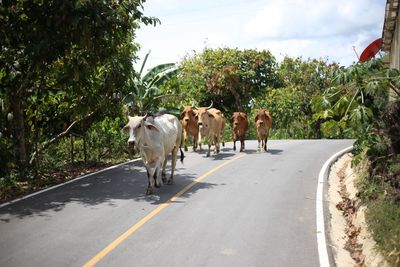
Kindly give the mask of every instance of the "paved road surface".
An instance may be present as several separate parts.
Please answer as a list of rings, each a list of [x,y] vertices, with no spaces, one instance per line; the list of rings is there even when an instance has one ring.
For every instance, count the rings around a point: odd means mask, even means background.
[[[97,263],[96,266],[271,266],[319,266],[316,236],[315,201],[318,173],[325,161],[334,153],[352,144],[350,140],[281,140],[269,142],[269,153],[256,151],[256,141],[246,141],[246,153],[233,152],[231,143],[217,156],[205,157],[205,153],[187,152],[183,165],[179,162],[174,185],[156,189],[153,196],[144,195],[147,184],[146,173],[140,161],[124,165],[108,171],[94,175],[7,206],[0,209],[0,266],[82,266],[86,263]],[[181,195],[166,204],[162,204],[199,176],[198,183]],[[108,246],[108,250],[98,254]]]

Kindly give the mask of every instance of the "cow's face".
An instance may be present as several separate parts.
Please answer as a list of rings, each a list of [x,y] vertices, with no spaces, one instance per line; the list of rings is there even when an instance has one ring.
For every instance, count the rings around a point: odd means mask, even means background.
[[[124,125],[123,131],[128,134],[129,134],[128,145],[135,149],[135,145],[136,145],[146,136],[152,135],[152,131],[154,131],[154,133],[159,133],[160,131],[156,126],[154,123],[154,119],[153,117],[141,116],[136,116],[132,117],[128,116],[129,121],[125,127]]]
[[[256,127],[258,128],[263,127],[265,127],[266,123],[266,122],[268,119],[265,113],[266,112],[265,109],[259,109],[255,118]]]
[[[239,125],[244,125],[244,124],[247,120],[247,114],[242,112],[234,112],[231,118],[232,119],[232,123],[234,127],[237,127]]]
[[[197,123],[201,132],[202,133],[206,133],[208,130],[210,126],[210,121],[215,117],[205,108],[198,108],[196,112],[196,115]]]
[[[184,109],[182,113],[181,114],[181,119],[183,124],[187,124],[192,121],[196,121],[197,122],[195,119],[196,114],[195,113],[191,106],[184,106]]]
[[[140,116],[136,116],[132,117],[128,116],[129,122],[124,126],[123,131],[127,134],[129,135],[128,141],[128,145],[133,147],[134,148],[136,143],[142,138],[145,125],[145,117]]]

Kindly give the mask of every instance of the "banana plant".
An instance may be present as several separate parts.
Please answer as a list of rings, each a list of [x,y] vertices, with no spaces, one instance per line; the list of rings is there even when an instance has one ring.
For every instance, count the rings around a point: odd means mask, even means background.
[[[147,73],[143,74],[145,65],[147,61],[150,51],[146,55],[141,66],[140,70],[136,76],[131,79],[129,87],[130,87],[130,92],[124,98],[124,102],[129,108],[129,113],[134,114],[138,114],[157,109],[162,102],[173,97],[180,97],[176,94],[164,94],[160,89],[160,87],[179,73],[180,69],[176,64],[170,63],[160,64],[149,69]]]

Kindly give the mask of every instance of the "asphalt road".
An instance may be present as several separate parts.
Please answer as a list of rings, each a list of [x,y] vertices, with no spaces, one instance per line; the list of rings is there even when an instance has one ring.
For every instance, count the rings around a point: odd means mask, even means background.
[[[206,158],[205,153],[187,152],[184,164],[178,163],[174,185],[157,188],[152,196],[144,195],[147,184],[146,172],[140,160],[77,181],[0,208],[0,266],[84,266],[152,266],[304,266],[308,267],[319,266],[316,233],[315,197],[319,172],[324,162],[334,153],[352,144],[350,140],[281,140],[269,142],[269,152],[256,151],[256,141],[246,141],[246,151],[242,153],[232,151],[232,143],[228,143],[219,155]],[[190,184],[191,188],[181,189]]]

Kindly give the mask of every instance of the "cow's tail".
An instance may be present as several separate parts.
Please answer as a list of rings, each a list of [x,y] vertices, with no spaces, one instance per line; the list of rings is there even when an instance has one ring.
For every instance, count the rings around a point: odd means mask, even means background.
[[[180,156],[180,160],[183,164],[184,154],[184,153],[181,146],[178,148],[180,148],[181,158]]]

